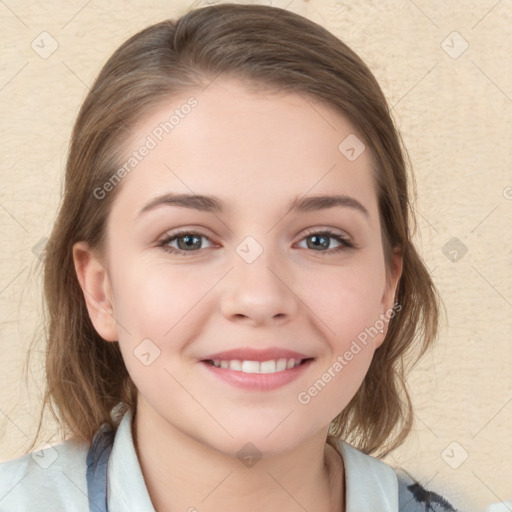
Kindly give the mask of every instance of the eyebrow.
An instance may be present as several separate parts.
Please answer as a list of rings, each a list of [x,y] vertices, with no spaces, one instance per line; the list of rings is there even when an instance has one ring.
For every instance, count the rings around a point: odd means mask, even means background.
[[[206,212],[221,213],[224,211],[224,204],[222,200],[216,197],[212,196],[192,194],[180,194],[168,193],[156,197],[143,207],[137,215],[137,218],[143,214],[158,207],[163,205],[180,207],[193,209]],[[289,204],[286,214],[294,212],[302,213],[327,209],[334,207],[345,207],[354,209],[360,212],[369,218],[369,212],[359,201],[352,197],[345,195],[322,195],[320,196],[311,196],[293,199]]]

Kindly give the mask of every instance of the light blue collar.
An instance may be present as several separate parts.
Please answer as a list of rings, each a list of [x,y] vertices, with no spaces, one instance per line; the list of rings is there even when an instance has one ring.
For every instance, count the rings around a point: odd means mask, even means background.
[[[144,479],[134,446],[131,428],[132,413],[129,408],[123,416],[118,427],[108,465],[107,499],[109,512],[150,512],[155,512]]]
[[[336,444],[342,456],[345,470],[346,498],[346,512],[366,512],[370,511],[389,512],[398,512],[398,478],[393,468],[378,459],[368,455],[342,440],[337,440]]]
[[[395,471],[385,463],[357,449],[344,441],[337,440],[336,445],[342,456],[344,465],[346,496],[346,512],[366,512],[378,510],[380,512],[398,512],[398,480]],[[108,485],[107,490],[109,512],[124,512],[128,509],[132,512],[155,512],[144,480],[135,449],[132,436],[131,425],[132,416],[131,410],[127,410],[120,422],[115,438],[108,464]]]

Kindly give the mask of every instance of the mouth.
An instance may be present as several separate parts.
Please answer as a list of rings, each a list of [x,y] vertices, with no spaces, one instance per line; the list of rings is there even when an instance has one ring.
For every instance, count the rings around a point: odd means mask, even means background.
[[[201,360],[201,362],[216,368],[252,374],[269,374],[283,372],[308,363],[315,358],[310,357],[298,360],[293,358],[283,358],[264,361],[241,360],[235,359],[230,360],[210,359]]]
[[[260,361],[244,360],[227,360],[207,359],[200,361],[202,366],[206,371],[205,375],[209,375],[225,384],[247,391],[254,392],[267,392],[288,385],[303,375],[314,362],[315,358],[309,357],[302,359],[287,359],[283,358],[275,360]]]

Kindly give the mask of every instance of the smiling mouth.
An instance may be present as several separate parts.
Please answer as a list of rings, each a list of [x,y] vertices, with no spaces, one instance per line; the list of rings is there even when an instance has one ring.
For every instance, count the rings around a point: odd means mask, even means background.
[[[220,369],[235,371],[239,372],[256,374],[260,373],[264,374],[282,372],[302,365],[309,361],[313,360],[315,358],[307,358],[300,360],[296,360],[292,358],[282,358],[275,360],[261,361],[242,360],[203,360],[202,362]]]

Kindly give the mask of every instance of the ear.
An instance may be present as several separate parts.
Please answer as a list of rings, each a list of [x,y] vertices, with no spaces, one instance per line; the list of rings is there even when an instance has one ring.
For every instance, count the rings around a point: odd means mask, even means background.
[[[391,257],[390,268],[387,273],[386,286],[383,293],[381,301],[381,312],[384,318],[389,319],[384,322],[383,334],[378,336],[375,342],[375,348],[378,348],[383,342],[386,336],[389,325],[390,316],[394,308],[395,298],[398,285],[402,273],[403,265],[403,255],[401,249],[395,249]]]
[[[79,283],[83,293],[90,318],[96,330],[101,337],[107,341],[118,341],[118,336],[116,322],[114,312],[114,303],[110,281],[107,270],[95,252],[91,250],[86,242],[79,242],[73,245],[73,257],[75,269]]]

